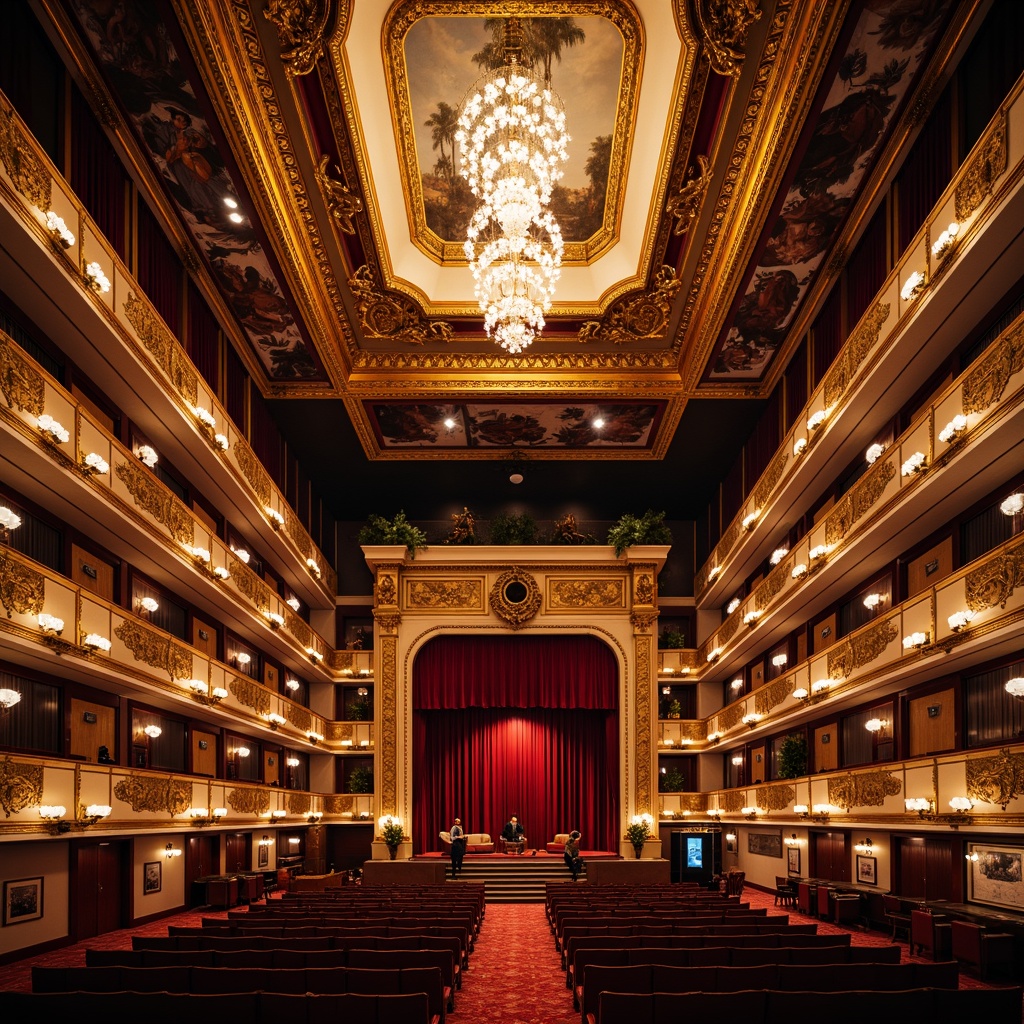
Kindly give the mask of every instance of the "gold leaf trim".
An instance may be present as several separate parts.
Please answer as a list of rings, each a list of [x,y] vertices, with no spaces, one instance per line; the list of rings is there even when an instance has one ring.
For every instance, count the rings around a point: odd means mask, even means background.
[[[242,439],[235,438],[232,448],[238,467],[260,501],[265,507],[270,505],[272,492],[270,479],[252,450]]]
[[[330,159],[329,155],[324,155],[318,165],[317,178],[323,197],[333,218],[342,232],[353,235],[357,232],[353,217],[364,209],[362,200],[356,196],[340,181],[331,177],[326,171]]]
[[[997,755],[970,758],[965,763],[967,794],[972,799],[1000,805],[1004,811],[1007,805],[1024,791],[1024,754],[1016,753],[1011,754],[1008,748],[1002,748]]]
[[[198,375],[173,335],[147,302],[130,291],[123,308],[126,317],[144,346],[164,372],[179,395],[192,406],[196,405],[198,394]]]
[[[622,608],[626,605],[622,580],[557,580],[550,583],[550,608]]]
[[[237,676],[233,676],[228,685],[229,691],[240,704],[251,708],[261,715],[269,714],[271,707],[270,695],[268,691],[253,680]]]
[[[291,792],[287,794],[286,803],[286,808],[290,814],[299,815],[305,815],[309,813],[311,805],[311,798],[309,793]]]
[[[795,802],[796,792],[794,787],[788,785],[776,786],[757,787],[755,801],[757,806],[769,811],[786,809]]]
[[[14,762],[8,755],[0,764],[0,806],[4,810],[5,818],[28,807],[40,805],[43,797],[43,766],[25,764]]]
[[[376,588],[377,606],[396,606],[398,593],[395,578],[390,572],[381,572],[378,576]]]
[[[253,789],[235,789],[228,794],[227,803],[232,809],[239,813],[251,813],[259,816],[265,814],[270,808],[270,795],[265,790]]]
[[[6,552],[0,564],[0,602],[7,611],[7,617],[11,618],[13,613],[37,615],[43,610],[45,599],[45,577],[34,569],[13,559],[10,552]]]
[[[166,528],[172,539],[183,545],[192,545],[194,538],[195,524],[190,512],[183,503],[147,471],[132,463],[122,462],[115,466],[115,472],[131,495],[136,505]]]
[[[286,717],[296,728],[303,732],[309,732],[312,727],[312,717],[309,711],[303,707],[292,705],[286,706]]]
[[[0,159],[15,188],[28,202],[44,212],[50,210],[52,181],[45,165],[34,151],[34,140],[24,131],[12,108],[0,109]]]
[[[323,50],[323,41],[330,12],[330,0],[269,0],[263,12],[266,19],[272,23],[277,31],[281,51],[280,56],[286,71],[290,76],[299,76],[307,74],[313,70]]]
[[[354,799],[351,795],[333,794],[329,794],[324,797],[324,805],[326,813],[335,814],[340,814],[354,809]]]
[[[962,385],[962,408],[964,413],[982,412],[1001,399],[1011,376],[1024,369],[1024,322],[1014,328],[978,360],[975,366],[970,369]]]
[[[665,265],[654,275],[653,288],[638,295],[633,293],[614,302],[600,321],[586,321],[578,331],[579,343],[604,342],[619,344],[648,339],[659,339],[665,336],[671,312],[671,300],[681,286],[681,281],[675,277],[675,268]]]
[[[699,793],[690,793],[686,794],[680,794],[678,798],[680,811],[688,811],[691,813],[704,813],[707,809],[707,795]]]
[[[652,791],[652,719],[651,702],[652,680],[652,656],[653,638],[649,635],[635,635],[634,641],[636,684],[636,741],[635,745],[636,805],[640,813],[652,812],[655,808],[652,802],[655,795]]]
[[[188,781],[135,775],[133,774],[115,783],[114,794],[117,799],[130,805],[134,811],[165,812],[172,816],[179,815],[191,806],[192,785]]]
[[[369,267],[363,264],[347,282],[352,290],[361,327],[366,338],[394,340],[408,344],[421,345],[428,341],[451,342],[453,335],[451,325],[441,320],[428,320],[411,300],[395,293],[381,291],[374,281]]]
[[[22,354],[18,346],[8,335],[0,331],[0,389],[10,409],[17,405],[18,409],[38,417],[44,413],[45,385],[43,377],[37,370]]]
[[[766,715],[775,707],[781,704],[789,697],[792,687],[792,680],[788,677],[782,677],[758,689],[754,694],[755,712],[761,715]]]
[[[398,786],[397,757],[397,636],[390,634],[381,636],[381,724],[380,728],[381,744],[381,811],[385,814],[395,814],[397,810],[397,790]]]
[[[827,671],[831,679],[847,678],[857,669],[866,665],[881,655],[889,644],[899,636],[899,630],[897,618],[890,618],[841,642],[827,655]]]
[[[967,604],[969,609],[976,612],[998,605],[1003,609],[1017,587],[1024,583],[1024,545],[1018,544],[987,562],[967,575],[964,581]]]
[[[741,790],[735,791],[727,791],[721,798],[721,805],[726,813],[734,813],[742,810],[745,804],[745,792]]]
[[[167,672],[171,679],[190,679],[193,674],[193,655],[189,650],[176,644],[167,637],[152,631],[130,620],[125,619],[115,628],[114,633],[132,653],[136,660]]]
[[[229,565],[231,576],[239,592],[251,602],[261,614],[270,610],[269,589],[253,570],[236,558],[230,558]]]
[[[855,807],[870,806],[883,806],[886,796],[895,796],[903,790],[900,778],[885,770],[855,775],[851,773],[836,777],[829,778],[827,782],[828,802],[835,807],[848,811]]]
[[[461,580],[415,579],[406,581],[406,606],[410,608],[461,609],[481,609],[483,605],[483,595],[482,580]]]
[[[707,156],[697,155],[698,168],[691,167],[687,181],[677,194],[669,199],[666,205],[666,212],[675,219],[673,234],[679,236],[687,232],[698,214],[711,180]]]
[[[826,523],[826,544],[833,545],[839,543],[856,523],[872,506],[880,498],[889,482],[895,477],[895,464],[890,458],[883,462],[877,462],[868,472],[862,481],[829,513]]]
[[[764,509],[768,502],[771,494],[781,478],[787,462],[789,453],[785,450],[778,452],[761,478],[755,489],[754,498],[754,506],[758,509]]]
[[[744,703],[740,702],[723,709],[718,715],[718,720],[719,730],[723,732],[727,731],[741,722],[745,711]]]
[[[714,70],[718,74],[736,78],[741,74],[744,57],[743,51],[750,25],[761,17],[758,0],[696,0],[694,5],[697,21]]]
[[[541,607],[542,599],[541,592],[533,575],[519,568],[513,568],[499,575],[492,587],[489,595],[492,611],[515,631],[533,618]],[[520,583],[526,588],[526,596],[520,602],[510,602],[505,595],[506,588],[513,583]]]
[[[654,604],[655,591],[654,584],[654,575],[650,572],[641,572],[636,575],[634,587],[634,606],[638,605],[642,606]]]
[[[888,318],[891,304],[878,302],[847,341],[825,379],[824,390],[825,405],[829,408],[838,402],[855,377],[864,359],[877,342],[881,328]]]
[[[955,188],[955,213],[958,221],[964,222],[992,192],[995,180],[1005,171],[1007,163],[1007,126],[1005,110],[1001,110],[997,121],[989,130],[980,146],[976,146],[967,168]]]

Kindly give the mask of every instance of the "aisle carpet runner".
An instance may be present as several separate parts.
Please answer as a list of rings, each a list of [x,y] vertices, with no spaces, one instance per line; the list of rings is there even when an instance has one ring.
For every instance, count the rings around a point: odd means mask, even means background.
[[[580,1024],[579,1012],[574,1010],[542,904],[489,904],[461,991],[457,993],[455,1012],[446,1015],[451,1022],[500,1019],[505,1024]],[[200,926],[202,917],[226,917],[226,912],[201,909],[177,914],[137,928],[111,932],[62,949],[6,965],[0,975],[0,989],[31,991],[31,966],[84,966],[86,948],[131,949],[131,935],[166,935],[168,925]],[[890,937],[884,932],[852,930],[852,945],[888,945]],[[747,888],[743,897],[754,907],[767,906],[769,914],[775,912],[772,895]],[[961,972],[960,988],[995,988]],[[836,934],[851,930],[823,922],[818,925],[819,934]],[[925,958],[910,955],[907,944],[902,942],[902,962],[930,962]],[[790,912],[793,922],[806,922],[806,915]]]

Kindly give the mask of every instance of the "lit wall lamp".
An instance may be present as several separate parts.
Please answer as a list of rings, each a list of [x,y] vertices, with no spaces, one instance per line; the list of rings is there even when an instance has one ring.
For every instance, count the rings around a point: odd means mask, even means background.
[[[65,249],[72,247],[75,243],[75,236],[68,228],[64,220],[52,210],[47,212],[46,217],[46,226],[56,244]]]
[[[867,855],[871,853],[873,848],[871,838],[866,838],[854,845],[855,851],[863,855]]]
[[[746,531],[751,531],[754,527],[761,514],[762,510],[759,508],[746,515],[742,521],[742,528]]]
[[[810,548],[808,553],[813,567],[816,562],[820,562],[825,559],[829,552],[830,548],[826,545],[817,545]]]
[[[904,650],[917,650],[927,645],[929,641],[929,634],[926,632],[916,631],[903,638],[902,643]]]
[[[763,614],[763,611],[758,609],[752,609],[745,614],[743,618],[743,623],[748,626],[751,627],[755,626]]]
[[[0,716],[6,715],[10,710],[21,701],[21,693],[10,688],[0,688]],[[1020,682],[1024,683],[1024,679]]]
[[[739,597],[734,597],[727,605],[725,609],[727,615],[731,615],[739,606],[741,602]]]
[[[948,805],[952,808],[953,813],[945,816],[946,823],[955,830],[962,824],[968,823],[972,820],[971,811],[974,805],[974,801],[964,795],[951,798]]]
[[[925,454],[919,451],[915,451],[907,460],[902,463],[901,472],[901,477],[909,477],[922,472],[927,468],[927,460]]]
[[[833,680],[830,678],[829,678],[813,682],[811,686],[811,697],[817,697],[825,695],[831,687]]]
[[[276,820],[282,819],[286,816],[287,812],[281,808],[276,810],[272,811],[271,817]]]
[[[737,837],[736,833],[732,832],[726,832],[725,837],[726,841],[732,843],[736,842]]]
[[[923,818],[926,815],[934,812],[934,802],[931,798],[908,798],[904,800],[906,810],[916,812]]]
[[[84,828],[92,825],[108,817],[112,811],[111,805],[91,804],[86,806],[80,806],[77,821],[80,826]]]
[[[151,597],[147,596],[141,598],[138,603],[138,606],[140,610],[149,614],[156,612],[159,608],[159,602]]]
[[[965,609],[956,612],[947,618],[947,623],[952,631],[958,633],[966,630],[975,616],[973,611]]]
[[[720,574],[722,570],[722,565],[715,565],[709,570],[708,577],[708,584],[712,583]]]
[[[793,809],[795,814],[806,819],[809,816],[810,812],[808,805],[796,804]]]
[[[874,591],[864,597],[862,603],[865,608],[872,612],[876,610],[883,600],[883,595]]]
[[[308,815],[307,820],[310,824],[319,824],[319,823],[323,816],[323,811],[313,811]]]
[[[265,513],[268,519],[275,530],[280,530],[285,522],[284,516],[278,511],[270,506],[265,506]]]
[[[264,614],[272,630],[278,630],[284,623],[284,617],[278,613],[269,611]]]
[[[963,435],[967,428],[968,422],[966,417],[962,414],[957,414],[951,419],[939,433],[938,437],[940,441],[947,444],[951,444],[957,440]]]
[[[202,680],[192,679],[186,683],[194,699],[208,705],[212,705],[227,697],[228,693],[227,689],[218,686],[211,689],[208,683]]]
[[[194,416],[201,426],[211,431],[216,427],[216,417],[206,408],[202,406],[193,406],[192,411]]]
[[[773,566],[778,565],[789,552],[789,547],[779,547],[773,551],[769,559],[769,563]]]
[[[82,645],[87,653],[91,653],[100,652],[107,653],[111,650],[112,644],[108,638],[96,633],[90,633],[83,636]]]
[[[887,721],[879,718],[874,718],[869,720],[865,724],[865,729],[873,734],[880,735],[883,733],[888,723]]]
[[[717,807],[709,808],[706,813],[709,818],[716,819],[720,819],[723,813],[722,809]]]
[[[267,834],[264,834],[258,842],[258,846],[267,847],[274,845],[274,840],[270,838]]]
[[[39,810],[40,816],[49,832],[54,835],[67,833],[70,829],[70,823],[62,820],[66,812],[66,807],[62,805],[40,805]]]
[[[788,662],[788,656],[785,652],[772,656],[772,665],[777,668],[780,669],[784,668]]]
[[[763,716],[755,712],[744,715],[742,718],[742,722],[752,729],[762,720]]]
[[[707,738],[707,742],[713,744],[718,743],[721,738],[722,733],[717,731],[713,731],[708,734]]]
[[[372,670],[368,667],[364,667],[359,670],[359,676],[367,677],[372,674]]]
[[[142,463],[149,468],[153,468],[158,463],[159,457],[155,449],[148,445],[140,445],[136,451],[136,455]]]
[[[300,760],[296,757],[288,757],[286,760],[286,766],[290,768],[295,768],[299,766]]]
[[[791,577],[796,580],[800,580],[808,574],[808,566],[804,563],[797,563],[793,568],[791,572]]]
[[[710,651],[706,657],[707,663],[712,663],[718,659],[722,652],[722,647],[715,647]]]
[[[174,847],[172,843],[168,842],[165,848],[165,857],[169,859],[180,857],[182,853],[181,849]]]
[[[0,506],[0,541],[8,544],[10,532],[21,526],[22,518],[6,506]]]
[[[807,429],[812,432],[824,424],[827,418],[827,412],[824,410],[818,410],[811,415],[806,422]]]
[[[306,653],[314,664],[319,664],[323,659],[323,654],[314,648],[310,647],[305,648]]]
[[[308,740],[310,744],[315,746],[324,740],[324,736],[318,732],[314,731],[310,731],[307,735]]]
[[[763,810],[757,806],[748,806],[742,808],[741,813],[750,820],[755,820],[759,814],[763,814]]]
[[[786,838],[785,842],[787,846],[796,846],[800,845],[800,841],[797,836],[794,832],[791,836]]]
[[[250,756],[251,750],[246,746],[243,745],[236,748],[236,752],[238,756],[242,758],[246,758]]]
[[[794,442],[793,451],[794,457],[800,457],[807,448],[808,442],[806,438],[799,438]]]
[[[1000,510],[1002,514],[1009,516],[1013,516],[1021,513],[1024,508],[1024,493],[1017,492],[1008,496],[1000,505]],[[2,522],[2,514],[4,510],[0,508],[0,522]]]
[[[162,728],[154,724],[149,724],[143,730],[144,734],[151,739],[157,739],[162,733]]]
[[[832,805],[826,803],[824,804],[816,804],[812,806],[811,815],[814,819],[823,822],[828,821],[833,810]]]
[[[865,453],[865,459],[869,465],[873,465],[884,453],[886,449],[882,444],[876,442],[869,446]]]
[[[286,722],[286,718],[278,713],[272,712],[267,715],[267,719],[271,729],[275,731]]]
[[[919,271],[914,271],[905,281],[901,290],[900,295],[904,302],[909,302],[916,298],[924,287],[926,279],[923,273]]]
[[[965,860],[973,863],[977,863],[979,859],[979,854],[975,851],[973,851],[965,856]]]
[[[306,565],[310,572],[316,579],[320,579],[322,574],[319,566],[315,559],[311,558],[306,558]]]
[[[957,236],[960,229],[960,224],[954,220],[937,237],[933,243],[931,249],[932,254],[940,263],[950,256],[954,250]]]
[[[288,843],[292,846],[298,846],[300,843],[300,837],[288,837]]]
[[[298,680],[294,678],[289,678],[285,680],[285,687],[290,691],[295,692],[300,688],[300,684]]]
[[[45,634],[53,636],[60,636],[63,631],[65,623],[63,619],[46,613],[40,613],[37,619],[40,630]]]
[[[82,472],[88,475],[106,475],[109,471],[109,463],[102,456],[95,452],[90,452],[83,457],[81,465]]]
[[[793,690],[791,695],[794,699],[801,700],[806,700],[809,698],[810,694],[807,688],[803,687],[798,687]]]
[[[292,596],[287,599],[285,603],[290,607],[291,607],[294,612],[298,613],[301,608],[301,603],[298,598]]]
[[[251,655],[245,652],[238,652],[235,657],[236,664],[243,667],[248,666],[252,660]]]
[[[245,549],[232,547],[231,550],[240,561],[247,565],[250,560],[250,553]]]
[[[1019,698],[1024,698],[1024,677],[1015,677],[1010,679],[1005,683],[1004,688],[1010,695]],[[0,691],[0,703],[2,703],[2,691]]]
[[[744,757],[741,755],[734,755],[731,759],[731,764],[734,766],[742,766],[744,763]]]
[[[733,690],[738,690],[742,688],[744,684],[744,681],[742,677],[738,677],[733,679],[730,683],[730,688]]]
[[[214,434],[213,441],[216,447],[225,452],[229,448],[230,444],[228,437],[224,434],[219,432]]]

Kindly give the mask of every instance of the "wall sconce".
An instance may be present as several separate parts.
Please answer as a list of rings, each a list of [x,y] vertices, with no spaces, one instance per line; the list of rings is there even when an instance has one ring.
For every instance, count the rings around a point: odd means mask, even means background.
[[[109,471],[109,463],[100,455],[94,452],[90,452],[83,457],[81,465],[82,472],[87,475],[106,475]]]
[[[761,514],[762,510],[758,508],[744,517],[741,524],[743,529],[748,532],[752,530]]]
[[[300,684],[298,680],[294,678],[289,678],[285,680],[285,687],[290,691],[295,692],[300,688]]]
[[[798,687],[792,691],[791,695],[794,699],[801,700],[807,700],[810,695],[806,687]]]
[[[744,684],[744,681],[742,677],[738,677],[733,679],[730,683],[730,688],[733,690],[738,690],[742,688]]]
[[[267,719],[271,729],[275,731],[277,730],[279,726],[285,724],[286,720],[284,716],[274,712],[267,714]]]
[[[762,720],[763,716],[755,712],[747,714],[742,717],[742,722],[752,729]]]
[[[142,463],[149,468],[153,468],[157,464],[159,457],[155,449],[148,445],[141,445],[136,451],[136,455]]]
[[[816,804],[812,806],[811,815],[814,819],[823,822],[828,821],[833,809],[832,805],[826,803],[824,804]]]
[[[1024,698],[1024,677],[1015,677],[1010,679],[1005,683],[1004,688],[1010,695],[1019,698]],[[2,703],[2,691],[0,691],[0,703]]]
[[[315,811],[308,814],[307,821],[311,824],[318,824],[323,816],[323,811]]]
[[[865,608],[873,612],[883,602],[883,596],[877,592],[873,592],[864,597],[862,603]]]
[[[288,843],[292,846],[298,846],[300,843],[300,837],[288,837]]]
[[[310,744],[315,746],[324,740],[324,736],[318,732],[314,731],[310,731],[307,735],[308,740]]]
[[[162,728],[154,724],[149,724],[143,730],[144,734],[151,739],[157,739],[162,733]]]
[[[810,416],[806,422],[807,429],[812,432],[820,427],[827,420],[827,414],[825,410],[818,410]]]
[[[271,524],[275,530],[280,530],[285,522],[284,516],[278,511],[270,506],[265,506],[265,513]]]
[[[83,636],[82,645],[87,653],[93,653],[99,651],[107,653],[111,650],[112,644],[110,640],[97,633],[90,633]]]
[[[43,633],[53,636],[60,636],[63,631],[65,623],[63,619],[46,613],[40,613],[37,618],[38,624]]]
[[[159,603],[154,598],[147,596],[140,599],[138,603],[138,606],[140,610],[149,614],[156,612],[159,607]]]
[[[240,652],[236,654],[235,659],[236,664],[243,667],[248,666],[251,662],[251,655],[245,652]]]
[[[1000,510],[1002,514],[1009,516],[1018,515],[1024,508],[1024,493],[1017,492],[1008,496],[1000,505]],[[2,522],[2,514],[4,510],[0,508],[0,522]]]
[[[729,833],[725,833],[725,838],[727,842],[735,842],[737,838],[736,833],[732,832],[727,832]]]
[[[231,551],[240,561],[247,565],[250,560],[250,553],[245,549],[231,547]]]
[[[921,451],[915,451],[907,460],[902,463],[901,472],[901,477],[909,477],[924,471],[927,467],[927,463],[926,456]]]
[[[22,696],[20,692],[9,688],[0,688],[0,716],[5,715],[17,704],[20,702]],[[1020,681],[1024,684],[1024,680]]]
[[[706,813],[709,818],[716,819],[720,819],[723,813],[721,808],[716,807],[714,808],[709,808]]]
[[[928,644],[929,640],[929,633],[917,631],[905,636],[902,641],[903,650],[916,650],[921,648]]]
[[[736,755],[731,758],[731,764],[734,766],[743,766],[745,758],[741,755]]]
[[[869,855],[872,851],[872,841],[870,838],[866,838],[855,845],[855,851],[863,855]]]
[[[314,664],[319,664],[323,659],[323,654],[314,648],[310,647],[305,648],[306,653]]]
[[[830,688],[833,682],[834,681],[830,678],[829,678],[813,682],[811,686],[811,693],[812,697],[817,697],[824,696]]]
[[[284,623],[284,617],[278,613],[269,611],[264,614],[272,630],[278,630]]]
[[[371,674],[371,669],[366,667],[359,669],[360,676],[367,677]]]
[[[801,456],[807,448],[808,442],[806,438],[799,438],[794,442],[793,451],[794,458],[797,458]]]
[[[169,859],[180,857],[183,852],[179,849],[174,847],[172,843],[168,842],[165,848],[165,856]]]
[[[10,531],[17,529],[21,525],[22,519],[8,507],[4,506],[0,506],[0,541],[6,544],[9,540]]]
[[[287,599],[285,603],[290,607],[291,607],[294,612],[298,613],[301,608],[301,603],[298,598],[292,596]]]
[[[279,809],[272,811],[271,817],[275,820],[279,820],[285,818],[287,813],[284,809]]]
[[[706,658],[708,663],[712,663],[718,659],[722,652],[722,647],[714,647],[708,654]]]
[[[236,748],[236,753],[239,757],[244,758],[249,757],[251,752],[249,747],[243,745]]]
[[[721,573],[722,569],[721,565],[715,565],[709,570],[708,577],[708,584],[712,583]]]
[[[224,452],[229,448],[230,444],[228,437],[222,433],[215,433],[213,439],[215,446]]]
[[[979,859],[979,854],[975,851],[973,851],[965,856],[965,860],[973,863],[977,863]]]
[[[793,568],[791,572],[791,577],[796,580],[799,580],[806,576],[808,572],[808,566],[803,563],[798,563]]]
[[[956,414],[938,434],[938,439],[944,443],[949,444],[957,440],[967,430],[967,418],[962,414]]]
[[[216,426],[216,418],[209,410],[201,406],[193,406],[192,409],[193,414],[200,425],[212,431]]]
[[[315,559],[307,557],[306,562],[307,567],[312,575],[319,580],[321,577],[321,570]]]
[[[925,285],[925,277],[923,273],[919,271],[914,271],[906,280],[901,290],[900,295],[904,302],[908,302],[916,298]]]
[[[264,834],[258,842],[258,846],[268,847],[274,844],[274,840],[270,838],[267,834]]]
[[[812,563],[819,562],[827,556],[830,550],[828,546],[824,545],[817,545],[809,549],[809,557]]]
[[[300,762],[297,757],[288,757],[286,760],[286,766],[290,768],[295,768],[299,766]]]
[[[785,844],[788,846],[796,846],[800,844],[800,841],[795,833],[785,839]]]
[[[972,821],[971,811],[974,805],[974,801],[967,797],[954,797],[949,801],[949,805],[952,809],[954,813],[944,816],[943,820],[954,830],[958,829],[959,825],[968,823]]]
[[[949,256],[953,251],[957,236],[960,229],[960,224],[954,220],[938,235],[931,248],[932,255],[940,262]]]
[[[753,609],[745,614],[743,618],[743,623],[749,627],[754,627],[763,614],[763,611],[758,609]]]
[[[947,622],[950,629],[954,632],[958,633],[968,628],[975,615],[974,611],[968,610],[961,610],[948,617]]]
[[[788,655],[785,653],[781,653],[772,657],[772,665],[777,668],[781,669],[785,667],[788,662]]]
[[[906,811],[916,811],[922,819],[926,814],[933,813],[934,805],[933,799],[927,798],[907,798],[904,802]]]
[[[718,731],[714,731],[709,733],[707,737],[707,742],[714,744],[718,743],[721,738],[722,734]]]
[[[77,821],[80,826],[84,828],[92,825],[108,817],[112,811],[111,805],[91,804],[87,806],[80,806]]]
[[[888,723],[887,721],[879,718],[874,718],[869,720],[865,724],[865,729],[874,734],[881,734],[884,730]]]
[[[882,444],[876,442],[869,446],[865,453],[865,458],[868,464],[873,465],[879,459],[886,449]]]
[[[805,818],[809,816],[810,811],[808,805],[796,804],[793,809],[795,814]]]
[[[754,806],[742,807],[741,813],[750,820],[756,819],[758,815],[763,813],[763,811],[760,807]]]
[[[47,212],[45,221],[47,229],[51,234],[55,243],[65,249],[72,247],[75,243],[75,235],[68,229],[66,224],[60,216],[51,210]]]
[[[773,551],[769,559],[769,563],[773,566],[778,565],[789,552],[789,547],[779,547]]]
[[[187,681],[187,685],[194,699],[209,706],[214,704],[227,697],[228,693],[227,689],[218,686],[211,689],[206,681],[195,679]]]
[[[974,805],[974,801],[967,797],[954,797],[949,801],[949,805],[955,812],[962,813],[966,813],[970,812]]]
[[[49,832],[54,835],[67,833],[70,829],[70,823],[62,820],[67,808],[63,805],[40,805],[39,814]]]
[[[741,602],[739,597],[734,597],[727,605],[725,609],[726,615],[731,615],[739,606]]]

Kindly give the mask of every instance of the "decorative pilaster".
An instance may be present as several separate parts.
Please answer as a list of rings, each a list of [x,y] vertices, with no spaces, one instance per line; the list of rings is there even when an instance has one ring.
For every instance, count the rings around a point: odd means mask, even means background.
[[[654,633],[658,614],[657,603],[657,568],[654,564],[638,563],[632,567],[632,609],[630,619],[633,628],[635,671],[635,762],[634,813],[657,814],[652,777],[654,770],[652,724],[652,692],[654,684]]]
[[[379,699],[380,724],[379,729],[379,782],[377,795],[380,815],[398,815],[398,693],[397,660],[398,629],[401,619],[398,603],[400,563],[388,563],[377,566],[374,610],[375,626],[375,650],[380,652],[379,671],[376,688]]]

